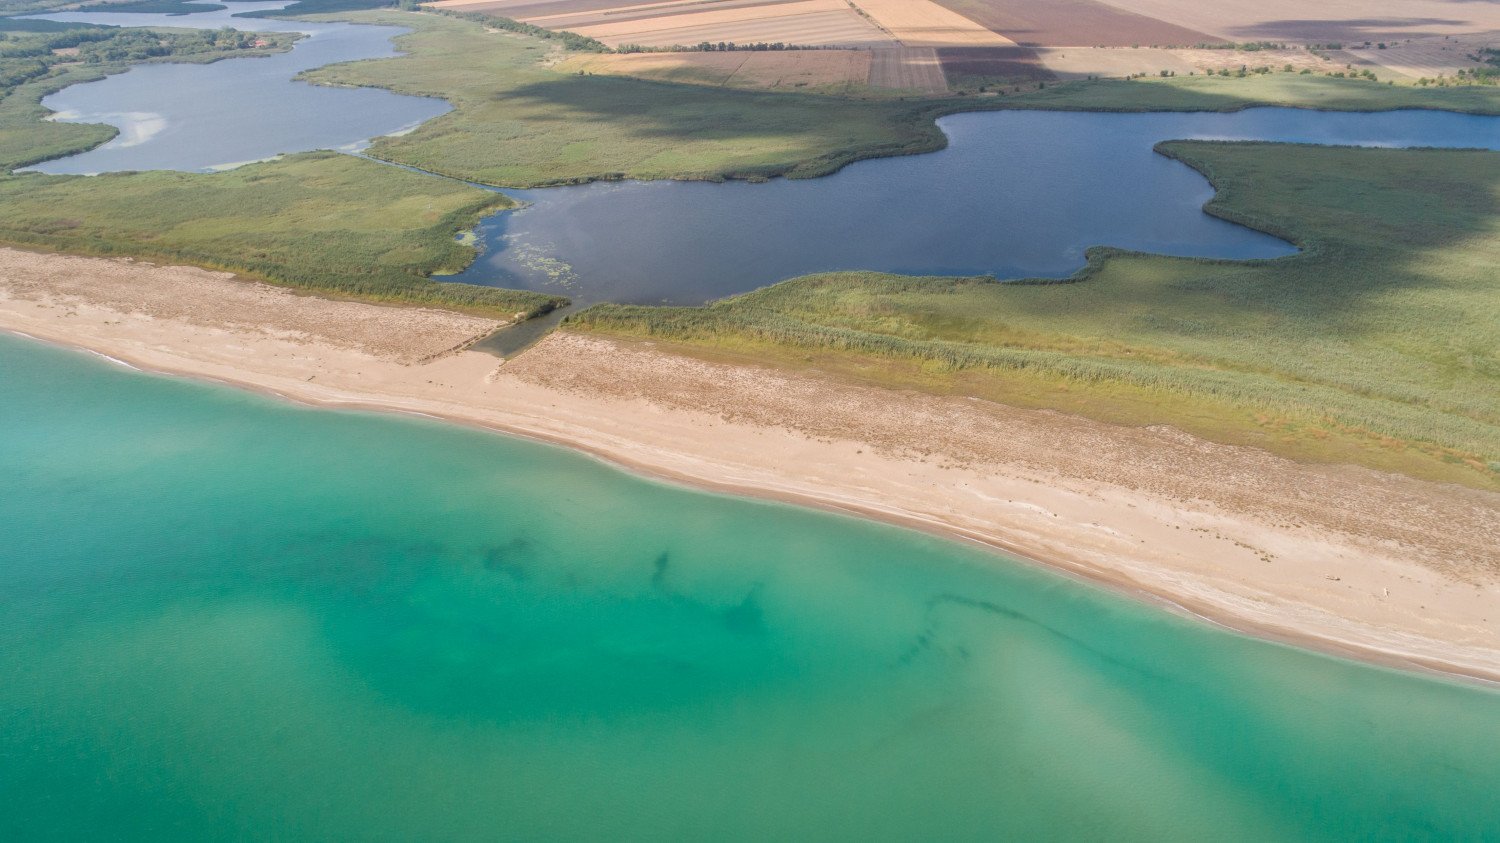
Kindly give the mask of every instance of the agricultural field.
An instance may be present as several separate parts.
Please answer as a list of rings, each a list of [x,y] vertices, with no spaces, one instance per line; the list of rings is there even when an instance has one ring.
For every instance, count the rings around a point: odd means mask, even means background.
[[[1238,42],[1266,40],[1305,43],[1388,41],[1424,35],[1455,35],[1500,31],[1500,4],[1492,2],[1455,2],[1451,0],[1322,0],[1314,5],[1301,0],[1222,0],[1210,4],[1194,0],[1110,0],[1118,8]]]
[[[938,49],[930,47],[897,47],[872,50],[868,83],[870,88],[916,92],[928,95],[940,96],[949,92],[949,81]]]
[[[1133,46],[1188,46],[1222,40],[1204,31],[1179,24],[1176,19],[1134,13],[1121,8],[1125,4],[1107,4],[1093,0],[1051,0],[1041,3],[1030,0],[938,0],[946,7],[1019,44],[1036,47]]]
[[[974,48],[956,47],[942,48],[937,51],[946,79],[952,89],[980,88],[998,85],[1026,85],[1050,81],[1060,77],[1046,62],[1038,51],[1031,48],[1015,46],[998,48]]]
[[[855,0],[856,6],[905,47],[1015,47],[1013,41],[931,0]]]
[[[806,277],[698,309],[600,305],[570,319],[572,328],[670,342],[692,351],[813,368],[881,385],[984,397],[1015,405],[1047,407],[1126,424],[1168,423],[1217,441],[1259,445],[1299,459],[1354,463],[1493,488],[1500,459],[1500,395],[1491,388],[1500,367],[1500,326],[1493,317],[1500,278],[1500,154],[1474,151],[1398,150],[1178,142],[1163,149],[1208,174],[1219,190],[1213,212],[1295,238],[1306,251],[1274,262],[1205,261],[1096,250],[1074,283],[1007,284],[976,278],[934,279],[851,273]]]
[[[618,0],[569,0],[538,3],[531,0],[439,0],[433,8],[508,17],[548,29],[568,31],[596,39],[612,47],[632,46],[653,47],[693,46],[702,43],[783,43],[804,46],[872,47],[893,45],[893,39],[844,0],[719,0],[707,3],[695,0],[641,4]]]
[[[882,51],[830,50],[792,50],[788,51],[709,51],[612,54],[576,54],[552,66],[557,72],[614,75],[666,82],[695,84],[756,90],[800,91],[833,94],[848,94],[865,91],[871,76],[871,57]]]
[[[1483,35],[1441,36],[1425,36],[1389,42],[1376,42],[1376,46],[1345,45],[1344,49],[1326,52],[1332,61],[1367,66],[1384,77],[1394,75],[1409,81],[1425,78],[1454,77],[1459,70],[1470,70],[1482,65],[1474,57],[1481,49],[1500,46],[1500,32]]]

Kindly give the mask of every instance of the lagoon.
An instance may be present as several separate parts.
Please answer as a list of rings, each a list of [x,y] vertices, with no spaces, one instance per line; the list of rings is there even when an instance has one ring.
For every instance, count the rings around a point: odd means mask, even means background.
[[[638,478],[565,450],[421,420],[306,409],[215,386],[136,373],[92,357],[0,335],[0,676],[1,837],[8,839],[532,839],[617,838],[1278,840],[1481,839],[1500,834],[1500,694],[1251,640],[965,545],[860,520],[687,490]]]
[[[67,122],[108,123],[121,129],[117,138],[91,151],[37,165],[31,170],[55,174],[90,174],[130,170],[209,171],[296,152],[318,149],[359,150],[373,137],[408,130],[451,109],[440,99],[406,96],[371,88],[332,88],[292,80],[300,72],[333,63],[398,55],[390,40],[406,31],[402,28],[238,17],[244,13],[282,9],[292,0],[233,2],[225,9],[182,15],[112,12],[69,12],[38,16],[42,19],[133,27],[146,26],[215,29],[226,26],[245,31],[306,33],[290,51],[269,56],[223,60],[209,64],[150,63],[98,81],[71,86],[45,98],[41,103]]]
[[[1500,148],[1500,118],[1430,111],[1345,113],[1260,107],[1235,113],[1102,113],[1011,111],[957,114],[938,121],[950,144],[937,153],[857,162],[826,178],[763,183],[621,182],[509,192],[529,205],[489,217],[478,229],[487,252],[452,280],[561,293],[583,304],[600,301],[694,305],[810,273],[840,270],[873,270],[912,275],[992,275],[1001,279],[1068,276],[1083,266],[1088,247],[1106,246],[1179,256],[1238,259],[1276,258],[1296,251],[1289,243],[1203,213],[1214,189],[1197,171],[1152,151],[1157,142],[1176,139],[1249,140],[1346,145]]]

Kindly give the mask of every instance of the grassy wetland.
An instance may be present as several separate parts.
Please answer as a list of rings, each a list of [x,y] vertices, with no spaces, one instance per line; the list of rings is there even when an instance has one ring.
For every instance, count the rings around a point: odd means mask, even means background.
[[[406,26],[417,31],[397,40],[408,55],[394,59],[333,65],[304,75],[309,80],[326,84],[376,86],[400,93],[443,97],[456,109],[404,136],[380,139],[370,150],[371,155],[443,174],[500,186],[527,187],[619,178],[756,178],[822,175],[856,158],[924,151],[941,142],[941,134],[913,103],[782,93],[764,93],[554,71],[546,65],[570,54],[556,42],[488,28],[475,22],[443,16],[390,12],[368,12],[337,16],[341,19]]]
[[[534,293],[436,282],[428,275],[462,268],[474,252],[452,236],[483,214],[509,204],[502,195],[334,153],[305,153],[210,175],[163,172],[109,174],[93,177],[27,175],[0,179],[0,241],[19,246],[87,254],[132,256],[233,271],[294,287],[376,301],[449,306],[505,315],[542,312],[556,306],[558,298]]]
[[[22,247],[84,254],[129,256],[232,271],[287,286],[381,302],[437,305],[506,316],[544,313],[562,302],[557,296],[431,281],[430,275],[458,270],[472,260],[473,248],[453,238],[480,217],[510,204],[503,195],[334,153],[306,153],[209,175],[163,171],[120,173],[89,177],[9,172],[0,178],[0,243]],[[95,147],[116,135],[113,126],[48,121],[40,99],[71,84],[96,80],[146,61],[196,62],[261,55],[291,47],[294,34],[82,27],[57,32],[5,33],[0,50],[0,166],[8,171]]]
[[[1500,324],[1494,319],[1500,290],[1500,156],[1492,152],[1331,148],[1289,145],[1174,142],[1160,148],[1206,173],[1219,190],[1210,212],[1294,239],[1305,252],[1275,261],[1223,262],[1095,250],[1088,268],[1066,283],[997,283],[987,278],[933,279],[846,272],[798,279],[699,309],[601,305],[569,318],[572,329],[666,340],[695,351],[816,368],[886,386],[975,395],[1023,406],[1048,407],[1127,424],[1169,423],[1217,441],[1258,445],[1303,460],[1351,462],[1482,487],[1500,487],[1500,355]]]

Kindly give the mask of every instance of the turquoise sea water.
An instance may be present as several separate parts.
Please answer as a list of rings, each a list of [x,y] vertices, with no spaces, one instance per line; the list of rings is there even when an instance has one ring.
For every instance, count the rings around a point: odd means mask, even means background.
[[[758,839],[1359,840],[1500,837],[1500,695],[1243,639],[966,546],[864,521],[679,489],[633,477],[564,450],[419,420],[309,410],[226,389],[130,372],[84,355],[0,337],[0,839]]]

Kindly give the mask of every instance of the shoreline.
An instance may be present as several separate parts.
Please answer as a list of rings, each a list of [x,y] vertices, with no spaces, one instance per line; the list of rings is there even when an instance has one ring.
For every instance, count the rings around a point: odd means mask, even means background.
[[[719,482],[671,471],[629,459],[583,440],[565,438],[530,428],[481,421],[461,416],[431,413],[373,401],[329,400],[285,393],[250,381],[208,376],[185,369],[177,370],[134,363],[85,345],[31,335],[0,326],[0,332],[51,347],[88,354],[139,374],[187,380],[251,393],[309,409],[418,418],[563,449],[638,477],[703,493],[723,495],[816,510],[915,531],[960,544],[978,546],[1013,563],[1026,565],[1121,596],[1226,632],[1380,668],[1408,672],[1500,690],[1500,671],[1473,670],[1438,659],[1419,658],[1351,641],[1343,641],[1249,621],[1216,610],[1209,604],[1192,602],[1179,595],[1151,590],[1110,572],[1060,559],[1042,560],[1003,539],[911,513],[768,487]]]
[[[452,341],[452,333],[488,331],[491,324],[450,313],[315,299],[197,269],[0,250],[0,328],[30,340],[79,349],[138,370],[214,382],[313,407],[414,415],[565,447],[654,480],[871,519],[971,544],[1239,634],[1391,668],[1494,687],[1500,684],[1500,622],[1500,580],[1492,571],[1459,567],[1447,573],[1407,559],[1415,533],[1354,543],[1315,524],[1264,537],[1265,550],[1244,540],[1270,528],[1253,517],[1192,496],[1165,498],[1153,489],[1093,481],[1065,471],[1057,476],[941,450],[918,453],[855,429],[847,439],[785,423],[763,397],[806,389],[816,396],[897,405],[894,420],[926,437],[909,413],[947,400],[795,380],[803,376],[691,360],[654,347],[563,334],[502,365],[499,359]],[[337,306],[340,319],[317,322],[331,332],[348,331],[349,314],[385,320],[378,332],[402,323],[428,347],[376,353],[343,335],[331,337],[269,321],[236,320],[224,291],[270,296],[292,315]],[[1058,446],[1072,449],[1069,432],[1121,437],[1132,451],[1156,438],[1165,447],[1280,466],[1276,458],[1194,440],[1174,430],[1119,430],[1059,414],[956,401],[943,411],[995,414],[1005,425],[1028,419],[1046,431],[1063,430]],[[1296,469],[1378,494],[1384,482],[1397,506],[1410,494],[1447,496],[1430,521],[1444,530],[1456,506],[1485,521],[1500,509],[1500,496],[1336,467]],[[87,280],[61,291],[62,276],[87,277],[89,270],[152,280],[164,294],[183,299],[187,282],[215,311],[210,318],[148,313],[152,302],[121,303],[115,286],[91,296]],[[1371,575],[1416,591],[1399,607],[1366,598],[1333,603],[1325,594],[1344,581]],[[740,380],[730,409],[685,406],[697,396],[661,393],[656,378],[694,394],[696,385]],[[1471,550],[1431,559],[1457,565],[1463,555],[1489,562],[1482,535]],[[1471,587],[1485,623],[1468,607]],[[18,260],[39,274],[15,273]],[[1107,452],[1092,458],[1114,469]],[[1306,477],[1271,477],[1273,485]],[[869,414],[856,402],[852,417]],[[1301,517],[1277,512],[1272,521]]]

